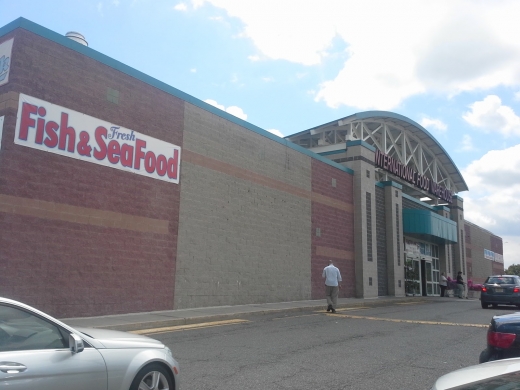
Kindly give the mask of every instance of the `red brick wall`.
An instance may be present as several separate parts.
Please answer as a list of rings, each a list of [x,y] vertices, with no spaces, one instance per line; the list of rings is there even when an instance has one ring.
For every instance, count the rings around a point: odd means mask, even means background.
[[[170,309],[173,305],[180,186],[118,170],[20,146],[13,143],[16,118],[16,104],[0,104],[0,116],[6,115],[0,155],[0,295],[20,300],[60,317],[83,316]],[[182,146],[183,104],[181,100],[81,54],[22,29],[18,29],[1,40],[6,40],[14,36],[10,81],[0,88],[0,98],[10,92],[24,93],[177,145]],[[119,105],[107,101],[107,86],[119,92]]]
[[[322,277],[323,268],[328,265],[328,260],[332,259],[334,263],[340,270],[343,281],[339,297],[355,297],[354,241],[353,196],[353,175],[340,170],[316,160],[312,160],[312,193],[318,195],[324,195],[337,201],[336,206],[312,201],[312,231],[311,292],[313,300],[325,297],[324,279]],[[321,236],[316,236],[316,228],[321,229]],[[336,187],[332,186],[332,178],[336,179]]]

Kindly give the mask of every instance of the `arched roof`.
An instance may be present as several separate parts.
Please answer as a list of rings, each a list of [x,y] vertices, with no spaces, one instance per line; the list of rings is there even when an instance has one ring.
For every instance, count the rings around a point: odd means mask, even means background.
[[[433,177],[439,182],[445,181],[445,186],[456,192],[467,191],[468,187],[461,173],[447,152],[435,138],[423,127],[414,121],[400,114],[384,111],[367,111],[351,115],[286,137],[290,141],[319,153],[326,152],[334,145],[342,144],[349,140],[361,140],[400,160],[404,165],[414,164],[419,171],[423,171]]]

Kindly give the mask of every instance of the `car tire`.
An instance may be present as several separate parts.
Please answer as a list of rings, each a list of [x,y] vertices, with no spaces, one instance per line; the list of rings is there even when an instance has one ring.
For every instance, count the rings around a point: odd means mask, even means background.
[[[491,355],[491,354],[487,348],[481,352],[479,356],[479,364],[482,363],[484,363],[490,361]]]
[[[130,390],[138,390],[142,383],[146,384],[145,388],[153,390],[174,389],[173,384],[170,373],[162,366],[159,364],[151,364],[142,368],[138,373],[134,379],[131,385]]]
[[[483,309],[487,309],[489,304],[483,301],[481,301],[481,306]]]

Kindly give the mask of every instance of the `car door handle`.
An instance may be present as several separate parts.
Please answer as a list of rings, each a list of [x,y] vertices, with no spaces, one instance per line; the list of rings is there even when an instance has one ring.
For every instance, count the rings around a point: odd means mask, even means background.
[[[25,371],[28,368],[24,365],[19,363],[13,362],[0,362],[0,371],[11,374],[18,373]]]

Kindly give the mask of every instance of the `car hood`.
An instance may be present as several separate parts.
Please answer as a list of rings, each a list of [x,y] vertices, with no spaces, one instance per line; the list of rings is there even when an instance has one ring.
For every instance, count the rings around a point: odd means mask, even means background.
[[[155,348],[159,349],[165,347],[164,344],[157,340],[144,336],[120,331],[103,329],[91,328],[75,327],[74,329],[82,333],[100,343],[106,348],[114,349],[135,348]]]
[[[520,371],[520,358],[499,360],[472,366],[460,369],[447,374],[439,378],[436,382],[432,390],[442,390],[454,388],[467,384],[510,373]]]

